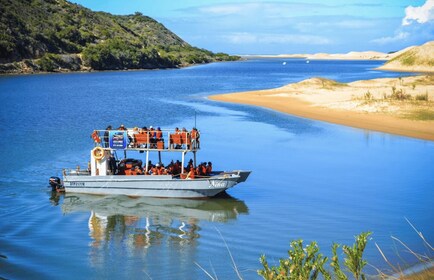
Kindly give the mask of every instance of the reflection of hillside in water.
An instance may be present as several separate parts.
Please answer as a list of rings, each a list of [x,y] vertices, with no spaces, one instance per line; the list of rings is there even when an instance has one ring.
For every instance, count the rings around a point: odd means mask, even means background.
[[[63,213],[80,212],[91,212],[88,224],[92,241],[91,246],[95,249],[103,249],[121,243],[130,250],[142,248],[146,249],[154,245],[160,246],[167,243],[178,246],[188,244],[190,248],[200,236],[200,221],[219,222],[226,222],[232,219],[236,219],[239,214],[248,214],[248,209],[245,203],[229,196],[213,198],[204,200],[151,198],[147,197],[131,198],[124,196],[97,196],[78,194],[66,194],[62,206]]]

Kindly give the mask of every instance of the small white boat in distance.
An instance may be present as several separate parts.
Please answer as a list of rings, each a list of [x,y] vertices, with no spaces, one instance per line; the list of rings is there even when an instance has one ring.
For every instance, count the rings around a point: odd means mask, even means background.
[[[236,170],[223,172],[219,171],[212,171],[196,163],[196,154],[200,148],[199,130],[194,129],[190,132],[170,130],[151,130],[134,128],[122,130],[95,130],[92,135],[95,145],[90,154],[90,160],[86,171],[80,168],[72,169],[63,169],[63,183],[64,191],[68,193],[77,193],[111,195],[184,198],[198,198],[211,197],[223,192],[246,180],[251,171]],[[181,161],[177,160],[178,168],[171,166],[177,164],[172,161],[166,170],[161,164],[161,153],[170,153],[181,157]],[[150,153],[158,153],[159,163],[154,166],[149,161]],[[50,184],[54,190],[58,190],[59,178],[51,176]],[[188,170],[184,167],[186,153],[192,153],[193,158],[190,160]],[[135,156],[132,159],[130,153],[139,156],[145,157],[143,167],[142,161]],[[123,153],[123,159],[118,158],[118,152]],[[199,166],[203,171],[196,172]],[[55,183],[53,178],[58,179]]]

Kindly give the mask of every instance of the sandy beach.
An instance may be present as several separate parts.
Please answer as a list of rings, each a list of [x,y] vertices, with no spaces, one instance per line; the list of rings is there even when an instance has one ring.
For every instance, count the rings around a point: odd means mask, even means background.
[[[321,78],[313,78],[274,89],[235,93],[210,96],[211,100],[260,106],[297,116],[312,119],[359,128],[434,141],[434,75],[397,78],[387,78],[357,81],[345,84]]]

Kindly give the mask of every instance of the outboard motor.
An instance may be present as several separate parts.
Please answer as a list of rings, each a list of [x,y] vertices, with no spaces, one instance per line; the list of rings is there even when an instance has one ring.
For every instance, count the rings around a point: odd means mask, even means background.
[[[49,180],[49,184],[52,189],[52,191],[58,191],[56,192],[64,191],[64,188],[62,184],[61,183],[61,179],[59,177],[52,176]]]

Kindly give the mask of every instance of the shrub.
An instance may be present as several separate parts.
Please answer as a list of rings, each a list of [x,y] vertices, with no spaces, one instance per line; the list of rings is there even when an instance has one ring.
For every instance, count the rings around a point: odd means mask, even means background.
[[[404,90],[402,89],[398,89],[400,90],[392,90],[392,92],[391,99],[400,100],[409,100],[413,97],[409,94],[406,94]]]
[[[364,95],[364,97],[366,100],[370,100],[373,99],[373,95],[369,92],[371,91],[367,91]]]
[[[415,99],[419,101],[428,101],[429,97],[428,99],[428,94],[427,92],[424,94],[420,94],[415,96]]]
[[[264,254],[260,259],[263,269],[258,270],[258,274],[267,280],[282,279],[292,279],[296,280],[303,279],[316,279],[321,275],[326,280],[331,279],[348,280],[347,276],[341,269],[337,252],[340,245],[334,243],[332,246],[332,258],[331,265],[333,268],[333,274],[325,269],[328,258],[319,253],[319,248],[316,242],[312,242],[303,249],[303,240],[297,240],[290,243],[292,249],[288,251],[289,258],[279,260],[279,266],[270,267]],[[365,232],[355,237],[355,243],[351,246],[343,245],[342,248],[345,255],[344,264],[347,270],[353,275],[356,280],[362,279],[366,279],[362,271],[367,263],[363,258],[363,253],[369,238],[372,232]]]
[[[35,63],[39,66],[40,70],[43,71],[48,72],[52,72],[59,68],[58,62],[60,59],[58,55],[49,53],[47,53]]]

